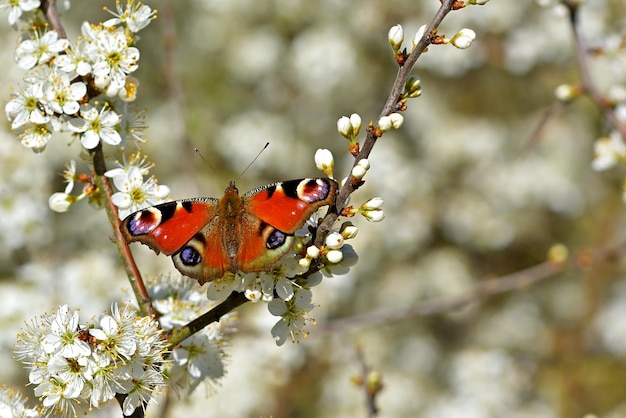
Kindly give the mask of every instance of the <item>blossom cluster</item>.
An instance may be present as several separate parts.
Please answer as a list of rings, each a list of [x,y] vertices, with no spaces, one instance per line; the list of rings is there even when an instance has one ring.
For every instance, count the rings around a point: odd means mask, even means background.
[[[80,324],[78,311],[71,311],[67,305],[62,305],[54,314],[46,314],[28,323],[19,335],[15,348],[16,356],[29,369],[29,383],[35,385],[34,394],[41,398],[43,408],[48,412],[58,413],[68,417],[75,416],[91,407],[100,408],[119,394],[125,395],[123,410],[126,415],[130,414],[138,407],[144,407],[153,400],[164,382],[163,364],[166,352],[166,345],[157,322],[149,317],[138,317],[131,308],[120,309],[117,304],[113,304],[108,312],[103,313],[96,323]]]
[[[78,41],[74,43],[60,36],[58,32],[38,23],[41,19],[40,0],[11,2],[12,7],[9,13],[9,22],[14,25],[20,18],[21,24],[16,28],[29,28],[21,32],[22,39],[16,48],[15,60],[19,68],[29,71],[23,81],[23,85],[16,88],[4,109],[11,124],[11,129],[17,132],[22,144],[36,152],[42,152],[55,132],[71,132],[78,136],[83,147],[88,150],[96,148],[99,144],[122,145],[129,139],[142,139],[136,128],[142,124],[132,120],[136,113],[128,110],[128,102],[135,101],[139,82],[130,75],[138,68],[139,50],[133,46],[136,39],[135,33],[145,27],[154,17],[152,10],[140,2],[129,1],[125,9],[118,4],[116,17],[98,25],[83,23]]]
[[[226,315],[217,322],[212,323],[182,342],[172,349],[165,371],[169,382],[176,388],[191,393],[202,383],[209,384],[215,382],[225,374],[225,360],[226,356],[224,349],[228,342],[228,338],[234,329],[234,320],[232,315]],[[159,314],[159,322],[162,329],[169,331],[187,324],[194,319],[211,308],[212,304],[196,282],[179,275],[160,276],[148,283],[148,293],[153,300],[153,306]]]

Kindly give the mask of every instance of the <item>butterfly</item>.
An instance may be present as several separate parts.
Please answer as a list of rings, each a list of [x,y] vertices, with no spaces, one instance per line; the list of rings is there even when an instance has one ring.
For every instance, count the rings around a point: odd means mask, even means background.
[[[270,271],[272,267],[292,246],[295,232],[303,226],[313,213],[323,206],[333,204],[338,186],[337,181],[327,178],[307,178],[280,182],[259,187],[240,196],[234,182],[227,187],[223,197],[218,199],[208,197],[179,200],[152,206],[129,215],[121,222],[120,229],[127,243],[137,241],[146,245],[158,254],[162,252],[167,255],[171,255],[175,266],[182,274],[195,279],[201,284],[223,277],[225,273]]]

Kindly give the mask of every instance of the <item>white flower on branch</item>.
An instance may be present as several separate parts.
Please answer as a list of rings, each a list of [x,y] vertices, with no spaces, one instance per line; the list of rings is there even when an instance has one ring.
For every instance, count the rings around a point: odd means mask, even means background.
[[[18,67],[27,70],[41,64],[47,63],[54,57],[69,47],[69,41],[63,38],[59,39],[57,31],[49,31],[40,36],[36,33],[35,39],[22,41],[16,49],[15,57]]]
[[[110,311],[103,314],[97,323],[85,324],[79,323],[78,311],[70,311],[67,305],[63,305],[53,314],[44,315],[28,324],[18,336],[16,347],[16,357],[30,369],[29,378],[30,383],[36,385],[34,392],[42,401],[44,412],[55,411],[69,417],[81,414],[90,406],[99,407],[111,400],[118,394],[128,394],[124,403],[124,411],[132,411],[141,403],[150,402],[164,382],[164,375],[159,366],[163,361],[166,346],[156,322],[151,317],[138,317],[128,308],[121,310],[113,303]]]
[[[148,174],[150,166],[140,154],[133,155],[128,163],[119,168],[112,169],[106,172],[105,176],[111,178],[118,192],[114,193],[111,200],[119,209],[119,216],[122,220],[131,213],[146,207],[162,203],[169,194],[170,190],[167,186],[158,184],[155,177],[151,176],[144,180],[144,176]]]
[[[0,4],[0,13],[8,8],[9,8],[8,22],[11,26],[15,26],[15,25],[24,12],[29,12],[34,10],[41,6],[40,0],[3,0]]]
[[[131,32],[136,33],[145,28],[152,20],[156,19],[156,11],[154,11],[148,6],[139,1],[131,0],[127,1],[124,9],[121,0],[116,0],[116,12],[114,12],[105,7],[105,10],[109,11],[115,17],[108,20],[103,23],[103,27],[111,27],[121,24],[125,24]]]

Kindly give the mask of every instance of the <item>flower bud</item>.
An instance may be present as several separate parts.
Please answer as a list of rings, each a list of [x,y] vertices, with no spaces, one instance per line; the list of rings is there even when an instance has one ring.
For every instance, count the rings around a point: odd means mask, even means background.
[[[366,173],[368,171],[362,167],[363,166],[357,165],[352,169],[351,173],[352,177],[357,180],[361,180]]]
[[[340,249],[343,246],[344,240],[343,236],[340,233],[336,232],[331,232],[326,238],[325,243],[326,247],[327,247],[332,250]]]
[[[336,250],[331,250],[327,253],[326,257],[329,262],[333,264],[337,264],[343,260],[343,254],[341,250],[335,249]]]
[[[56,192],[51,195],[49,199],[49,206],[53,211],[61,213],[63,212],[67,212],[72,204],[74,203],[75,199],[72,195],[60,192]]]
[[[418,30],[415,35],[412,42],[412,50],[414,49],[424,36],[427,28],[427,25],[422,25]]]
[[[352,139],[352,126],[348,117],[344,116],[342,116],[337,122],[337,128],[339,133],[343,136],[348,139]]]
[[[326,174],[328,177],[332,177],[333,173],[334,163],[334,159],[332,153],[327,149],[318,149],[315,154],[314,161],[315,159],[316,166],[319,170]]]
[[[361,207],[364,210],[369,210],[378,209],[382,207],[384,203],[384,200],[380,197],[374,197],[363,204]]]
[[[385,132],[391,129],[392,128],[392,124],[391,120],[389,116],[384,116],[379,119],[378,124],[378,128],[379,128],[381,132]]]
[[[396,25],[391,27],[388,34],[389,40],[389,46],[390,44],[394,54],[398,53],[402,47],[402,41],[404,41],[404,32],[402,29],[402,25]]]
[[[380,209],[376,209],[378,210],[374,210],[362,212],[362,215],[368,220],[372,222],[379,222],[383,220],[384,218],[384,211]]]
[[[353,113],[350,117],[350,123],[352,128],[353,134],[352,132],[353,138],[357,136],[360,130],[362,121],[360,115]]]
[[[420,96],[422,92],[421,89],[421,81],[416,75],[411,75],[407,80],[404,87],[404,98],[415,98]]]
[[[561,101],[566,102],[570,101],[581,95],[582,91],[579,86],[574,86],[565,84],[561,84],[555,89],[554,93],[556,98]]]
[[[320,251],[318,247],[314,245],[311,245],[306,249],[306,253],[308,258],[314,259],[319,257]]]
[[[454,36],[449,42],[456,47],[460,49],[466,49],[470,47],[473,40],[477,37],[473,30],[466,28],[464,28],[456,34]]]
[[[384,205],[384,201],[381,197],[376,197],[369,200],[362,205],[358,210],[358,212],[370,221],[374,222],[378,222],[384,220],[384,213],[382,209],[379,209]]]
[[[368,159],[364,158],[358,161],[357,165],[360,166],[366,170],[369,170],[370,166]]]
[[[404,119],[402,115],[398,113],[393,113],[389,115],[389,116],[391,123],[391,124],[394,129],[398,129],[402,126]]]
[[[340,232],[343,237],[345,240],[354,238],[356,237],[358,232],[358,228],[350,223],[351,222],[345,222],[341,227]]]
[[[308,269],[309,268],[311,263],[311,259],[307,257],[306,257],[298,260],[299,265],[304,269]]]

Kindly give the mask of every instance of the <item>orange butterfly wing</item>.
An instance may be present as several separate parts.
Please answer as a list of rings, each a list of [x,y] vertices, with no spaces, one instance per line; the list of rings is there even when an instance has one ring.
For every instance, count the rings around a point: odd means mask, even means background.
[[[333,203],[338,185],[334,180],[326,178],[309,178],[307,179],[285,181],[257,188],[245,194],[244,199],[246,211],[250,213],[279,230],[288,234],[292,234],[302,227],[312,214],[321,207]]]
[[[264,186],[246,193],[243,198],[245,212],[252,216],[244,216],[244,225],[249,225],[248,230],[255,233],[243,234],[238,259],[239,269],[243,271],[266,271],[291,248],[293,241],[293,235],[310,217],[319,208],[333,203],[338,185],[334,180],[326,178],[311,178],[286,181]]]

